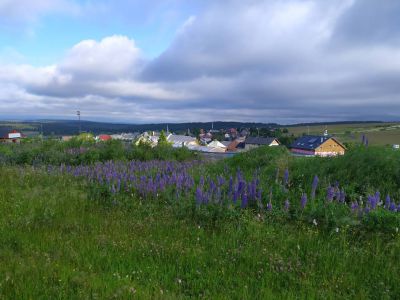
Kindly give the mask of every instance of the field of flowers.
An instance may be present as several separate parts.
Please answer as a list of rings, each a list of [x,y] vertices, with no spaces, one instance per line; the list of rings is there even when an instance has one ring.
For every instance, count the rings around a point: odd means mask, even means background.
[[[268,171],[260,167],[243,171],[238,167],[233,171],[226,162],[220,162],[217,166],[198,161],[181,162],[171,161],[130,161],[126,162],[116,161],[108,161],[103,163],[96,163],[91,165],[48,167],[48,172],[52,174],[67,174],[85,180],[92,192],[92,196],[115,204],[119,202],[166,200],[172,205],[178,204],[194,213],[199,213],[203,210],[225,210],[229,213],[233,210],[248,209],[271,218],[283,218],[308,222],[315,226],[319,225],[331,229],[338,230],[342,227],[365,228],[398,232],[400,227],[400,202],[392,198],[390,194],[381,195],[380,191],[376,190],[371,193],[353,193],[347,195],[346,190],[352,191],[337,180],[328,184],[326,178],[321,182],[317,174],[310,178],[303,179],[304,184],[297,186],[292,181],[289,166],[282,171],[268,163]],[[285,155],[281,150],[269,150],[271,157]],[[268,155],[262,149],[264,156]],[[255,157],[260,155],[254,152]]]
[[[2,165],[0,171],[0,292],[0,298],[11,299],[39,298],[80,299],[92,298],[123,299],[137,298],[142,299],[264,299],[276,298],[299,299],[320,298],[395,299],[399,297],[400,256],[399,154],[391,150],[372,148],[351,149],[345,157],[330,159],[294,159],[282,148],[262,148],[218,162],[203,161],[197,157],[188,160],[158,159],[141,160],[115,159],[81,163]],[[106,152],[118,153],[111,145]]]

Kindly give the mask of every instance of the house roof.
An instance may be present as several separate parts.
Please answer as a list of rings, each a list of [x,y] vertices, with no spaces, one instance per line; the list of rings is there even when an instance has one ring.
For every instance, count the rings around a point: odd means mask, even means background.
[[[181,135],[176,135],[170,134],[167,138],[168,141],[173,143],[177,143],[181,144],[182,143],[186,143],[197,142],[197,139],[193,137],[189,136]]]
[[[331,136],[313,136],[309,135],[311,136],[304,136],[299,138],[294,142],[292,143],[291,148],[294,148],[308,150],[314,150],[330,139],[334,139],[333,140],[344,148],[345,148],[340,142]]]
[[[102,134],[103,135],[99,135],[98,138],[103,141],[107,141],[112,139],[112,137],[110,135]]]
[[[220,142],[216,140],[213,141],[207,145],[208,147],[217,148],[226,148],[226,146]]]
[[[269,145],[275,141],[275,140],[279,142],[275,137],[269,137],[265,138],[261,137],[247,137],[245,141],[246,144],[263,145]]]
[[[244,142],[241,140],[237,139],[233,141],[227,146],[227,150],[230,151],[234,151],[238,149],[242,149],[245,148]]]

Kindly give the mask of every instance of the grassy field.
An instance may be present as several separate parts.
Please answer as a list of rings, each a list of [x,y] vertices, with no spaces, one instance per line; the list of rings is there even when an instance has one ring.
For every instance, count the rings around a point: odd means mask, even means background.
[[[374,299],[398,298],[400,294],[398,279],[400,275],[400,238],[398,234],[358,234],[344,229],[328,231],[312,224],[290,223],[269,218],[266,213],[256,214],[247,210],[213,219],[206,214],[196,217],[190,213],[162,202],[133,201],[128,205],[109,205],[88,199],[87,189],[83,183],[65,176],[50,176],[27,168],[1,167],[0,175],[0,298],[9,299],[130,299],[135,297],[141,299],[186,299],[190,298],[219,299],[335,299],[339,298]]]
[[[336,136],[343,142],[354,143],[360,142],[364,133],[371,145],[385,145],[400,144],[400,123],[360,123],[358,124],[346,124],[320,125],[304,126],[288,127],[289,134],[293,134],[296,136],[300,136],[303,134],[313,134],[320,135],[327,129],[329,134],[332,134]]]

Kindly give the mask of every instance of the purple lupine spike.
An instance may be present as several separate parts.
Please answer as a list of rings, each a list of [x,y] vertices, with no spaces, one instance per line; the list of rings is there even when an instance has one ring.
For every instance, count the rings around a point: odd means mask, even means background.
[[[268,211],[272,211],[272,207],[273,209],[272,204],[270,200],[267,205],[267,209]]]
[[[230,195],[232,193],[233,189],[233,180],[232,175],[229,180],[228,194]]]
[[[385,202],[385,206],[383,206],[387,209],[389,209],[391,204],[391,199],[389,193],[386,197]]]
[[[246,192],[244,195],[243,193],[241,207],[244,208],[246,208],[248,204],[248,198]]]
[[[362,136],[362,142],[361,140],[363,146],[364,144],[365,146],[366,141],[366,137],[364,133]]]
[[[327,193],[327,198],[326,196],[327,201],[332,202],[334,198],[335,192],[335,188],[331,186],[329,188],[328,186]]]
[[[315,199],[316,190],[318,186],[319,179],[317,175],[315,175],[312,183],[312,187],[311,198],[314,199]]]
[[[284,210],[287,211],[289,211],[290,207],[290,203],[288,199],[285,201],[284,208]]]
[[[378,190],[375,194],[376,203],[379,207],[382,203],[381,202],[381,196],[379,191]]]
[[[200,179],[199,184],[200,186],[204,186],[205,180],[203,176],[201,176]]]
[[[284,186],[287,186],[289,181],[289,170],[287,169],[285,169],[283,181]]]
[[[306,206],[308,199],[307,201],[307,196],[304,192],[301,198],[301,202],[300,205],[301,203],[301,207],[303,210]]]
[[[258,189],[257,194],[257,200],[261,200],[262,198],[262,189]]]
[[[200,206],[203,202],[203,195],[202,191],[200,187],[199,186],[196,190],[196,202],[197,206]]]
[[[340,191],[339,202],[344,203],[345,203],[346,199],[346,194],[344,190],[343,189]]]
[[[239,192],[238,191],[234,191],[233,196],[233,203],[236,204],[239,197]]]
[[[352,201],[351,208],[351,209],[353,213],[357,211],[359,207],[359,205],[357,201],[353,202]]]
[[[393,212],[394,212],[398,211],[398,207],[396,206],[395,202],[391,202],[389,206],[389,210]]]
[[[377,204],[376,197],[371,195],[369,195],[368,198],[368,207],[373,210],[374,209],[376,208]]]

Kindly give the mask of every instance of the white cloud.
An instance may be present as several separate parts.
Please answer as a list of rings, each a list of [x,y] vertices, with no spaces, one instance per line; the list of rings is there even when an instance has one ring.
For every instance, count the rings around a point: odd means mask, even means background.
[[[141,55],[140,51],[136,46],[134,41],[124,36],[111,36],[103,39],[99,42],[92,40],[86,40],[81,42],[76,45],[69,51],[67,56],[58,68],[64,72],[73,74],[76,76],[81,76],[94,78],[99,77],[111,77],[116,78],[127,77],[131,77],[133,73],[138,71],[139,65],[141,61]]]
[[[379,39],[382,31],[385,37],[397,36],[397,22],[385,20],[393,17],[393,9],[400,13],[400,5],[393,5],[393,0],[388,0],[392,5],[385,9],[375,9],[377,2],[370,0],[339,0],[324,2],[313,0],[229,0],[222,2],[210,2],[208,10],[186,20],[168,49],[160,57],[147,62],[134,41],[124,36],[110,36],[99,41],[85,40],[72,47],[61,61],[51,66],[39,68],[28,65],[3,65],[0,69],[0,82],[3,86],[0,95],[1,112],[17,110],[27,113],[46,112],[54,115],[74,111],[74,107],[79,107],[87,116],[108,118],[112,117],[135,121],[182,121],[217,120],[275,121],[282,122],[357,119],[384,119],[394,118],[396,110],[400,110],[400,68],[399,59],[400,47],[395,38]],[[374,29],[374,43],[369,43],[359,37],[360,27],[355,33],[348,28],[350,16],[354,16],[354,8],[358,20],[364,24],[366,18],[362,11],[377,11],[377,25],[384,29]],[[8,100],[11,96],[17,99],[18,106]],[[357,42],[352,43],[351,33],[357,37]]]

